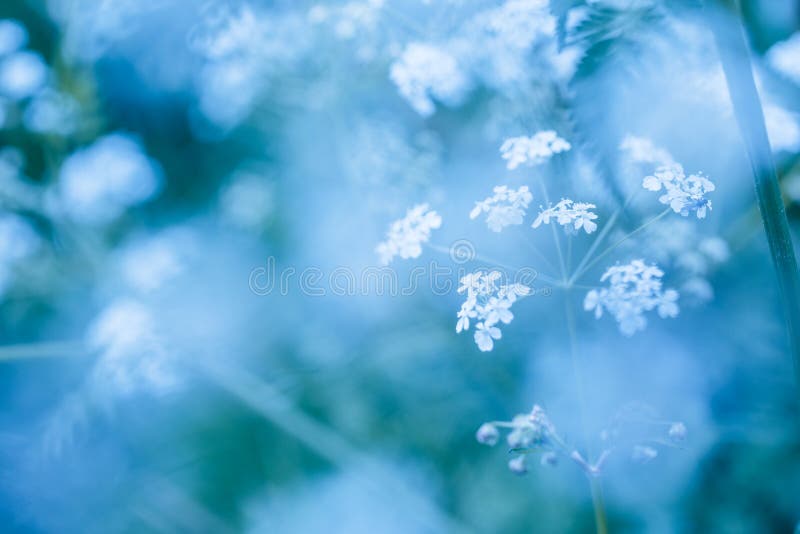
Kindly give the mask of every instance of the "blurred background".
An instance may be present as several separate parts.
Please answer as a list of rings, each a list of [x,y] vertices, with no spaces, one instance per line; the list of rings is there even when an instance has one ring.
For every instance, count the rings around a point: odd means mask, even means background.
[[[597,320],[575,300],[591,436],[598,435],[631,406],[655,419],[684,422],[687,438],[643,464],[622,453],[610,457],[602,477],[611,532],[792,532],[800,517],[800,452],[795,389],[774,273],[755,201],[752,180],[709,27],[716,14],[692,1],[622,0],[353,0],[348,2],[200,0],[4,0],[0,5],[0,472],[0,529],[4,532],[245,532],[290,533],[589,532],[595,528],[586,477],[570,463],[532,467],[523,478],[508,471],[505,447],[486,448],[474,440],[483,421],[507,420],[539,403],[566,436],[580,435],[561,292],[553,291],[520,302],[492,352],[480,352],[469,334],[454,332],[461,294],[432,290],[425,281],[407,294],[308,292],[293,278],[285,290],[254,291],[253,274],[264,268],[356,272],[378,264],[375,248],[390,225],[415,204],[428,203],[444,220],[420,258],[390,264],[402,281],[418,265],[453,265],[449,245],[465,239],[482,255],[554,275],[530,243],[556,263],[549,233],[525,225],[494,234],[468,212],[497,185],[532,186],[531,216],[544,201],[537,184],[545,183],[551,197],[595,202],[601,226],[646,174],[626,163],[617,147],[627,134],[650,137],[692,172],[703,171],[716,185],[712,211],[704,221],[672,214],[608,256],[608,264],[642,257],[663,267],[666,284],[681,290],[681,314],[674,320],[651,319],[646,331],[625,338],[608,316]],[[792,0],[744,0],[741,5],[756,78],[793,231],[800,222],[800,9]],[[573,150],[536,167],[507,170],[498,150],[504,139],[551,129],[569,141]],[[622,212],[620,228],[630,230],[662,208],[651,194],[642,194]],[[595,285],[607,265],[597,265],[585,278]],[[592,242],[575,238],[575,258]]]

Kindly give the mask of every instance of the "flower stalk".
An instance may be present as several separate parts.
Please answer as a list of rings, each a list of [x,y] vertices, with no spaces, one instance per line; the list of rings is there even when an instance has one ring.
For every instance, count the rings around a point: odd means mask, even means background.
[[[790,347],[797,384],[800,385],[800,277],[777,174],[766,129],[764,115],[752,72],[752,67],[738,0],[718,0],[729,12],[712,18],[711,28],[714,36],[740,132],[751,167],[760,212],[778,279],[781,302],[786,320]],[[711,8],[711,0],[707,0],[706,7]]]

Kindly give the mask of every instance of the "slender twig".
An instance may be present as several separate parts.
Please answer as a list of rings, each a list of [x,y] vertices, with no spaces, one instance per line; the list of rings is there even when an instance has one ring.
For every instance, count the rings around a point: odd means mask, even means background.
[[[617,220],[624,211],[633,201],[640,190],[638,187],[634,192],[628,195],[622,206],[616,209],[597,236],[577,267],[574,272],[569,278],[568,285],[573,286],[577,277],[575,273],[582,273],[585,266],[591,259],[596,250],[610,232],[614,227]]]
[[[562,284],[565,284],[567,280],[567,270],[564,257],[562,250],[560,241],[557,230],[554,224],[549,226],[551,227],[553,238],[558,256],[562,279]],[[540,185],[545,202],[550,205],[549,197],[544,182],[540,180]]]
[[[751,167],[760,212],[771,254],[777,273],[781,301],[786,320],[790,348],[796,379],[800,385],[800,277],[785,210],[767,133],[760,99],[755,85],[745,31],[741,23],[739,2],[735,0],[719,0],[719,4],[729,9],[728,13],[712,13],[711,25],[740,132]],[[706,0],[706,6],[711,8],[712,0]]]
[[[67,356],[68,357],[89,354],[90,352],[82,342],[78,341],[58,341],[54,342],[39,342],[0,346],[0,361],[9,361],[29,359],[54,357],[55,358]]]
[[[589,462],[593,461],[591,450],[591,443],[586,415],[586,403],[583,374],[577,348],[577,336],[574,313],[570,301],[570,291],[568,287],[564,294],[565,312],[570,348],[570,356],[573,374],[576,387],[576,394],[578,399],[581,428]],[[603,494],[599,479],[594,476],[588,476],[593,507],[597,534],[604,534],[608,533]]]
[[[658,215],[648,220],[641,225],[618,240],[608,247],[585,265],[582,269],[576,271],[571,278],[569,283],[576,281],[583,274],[596,264],[607,255],[614,250],[620,245],[632,237],[667,215],[671,211],[671,208],[667,208]]]
[[[526,267],[523,268],[519,267],[511,266],[493,259],[486,256],[476,254],[468,261],[476,261],[498,267],[506,270],[510,272],[518,272],[528,268]],[[536,273],[536,278],[553,285],[562,286],[562,282],[554,277],[540,272],[537,268]],[[430,249],[437,252],[450,255],[451,251],[449,248],[429,243],[425,245]]]

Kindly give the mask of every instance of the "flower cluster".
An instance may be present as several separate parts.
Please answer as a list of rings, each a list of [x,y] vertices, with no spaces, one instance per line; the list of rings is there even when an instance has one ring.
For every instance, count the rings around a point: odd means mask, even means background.
[[[470,319],[476,320],[474,339],[480,351],[491,351],[494,346],[494,340],[501,339],[501,331],[496,325],[501,322],[508,325],[513,319],[513,315],[510,309],[517,298],[529,295],[531,291],[529,287],[519,284],[499,284],[503,274],[497,271],[489,272],[477,271],[461,278],[458,293],[466,293],[466,299],[457,315],[458,319],[456,327],[457,334],[470,328]]]
[[[686,439],[687,431],[685,424],[678,421],[667,421],[660,419],[650,407],[639,403],[631,403],[623,408],[616,414],[608,428],[601,432],[602,450],[594,461],[587,460],[580,452],[559,435],[555,426],[541,407],[536,404],[528,414],[518,414],[510,421],[493,421],[482,424],[476,432],[476,441],[492,447],[499,442],[501,429],[508,430],[506,441],[511,453],[518,454],[508,462],[509,469],[516,474],[524,474],[528,472],[527,459],[531,453],[541,452],[540,465],[557,465],[560,456],[567,458],[576,464],[587,476],[598,477],[612,452],[626,449],[630,451],[630,459],[636,463],[645,463],[655,458],[659,451],[649,444],[676,448]]]
[[[441,48],[426,43],[409,43],[398,60],[391,66],[390,77],[402,95],[417,112],[424,117],[432,115],[435,110],[434,98],[449,106],[458,104],[468,89],[469,81],[453,56]]]
[[[620,331],[625,335],[630,336],[646,327],[647,321],[643,313],[657,308],[658,313],[662,318],[675,317],[680,312],[677,303],[679,293],[672,289],[663,290],[661,279],[664,273],[656,265],[647,265],[641,260],[634,260],[630,264],[613,266],[607,270],[600,280],[604,282],[609,281],[609,288],[588,291],[584,301],[584,310],[589,311],[594,310],[596,318],[600,318],[606,309],[618,321]]]
[[[485,423],[477,430],[476,437],[478,442],[486,445],[493,446],[499,441],[500,435],[499,428],[509,429],[506,441],[511,450],[520,454],[509,461],[508,465],[510,470],[518,475],[527,473],[526,455],[536,449],[544,451],[541,461],[542,465],[555,464],[556,456],[554,451],[564,447],[564,442],[558,435],[555,427],[543,409],[538,405],[534,405],[532,411],[526,414],[518,414],[509,422],[502,421]]]
[[[178,385],[178,379],[171,365],[161,338],[157,333],[156,322],[147,308],[138,301],[120,297],[103,310],[91,325],[87,334],[87,345],[100,354],[91,376],[92,386],[105,396],[109,397],[120,394],[126,395],[139,390],[149,390],[156,393],[168,391]]]
[[[506,186],[497,186],[493,189],[494,195],[476,203],[470,214],[470,219],[474,219],[484,212],[488,213],[486,221],[489,228],[495,232],[500,232],[505,226],[522,224],[526,210],[533,197],[527,186],[522,186],[516,190],[510,189]]]
[[[597,224],[593,221],[599,217],[591,211],[597,207],[593,203],[575,202],[570,199],[563,199],[555,205],[541,210],[531,227],[536,228],[543,224],[549,224],[552,217],[555,218],[557,223],[564,227],[567,232],[572,233],[576,233],[582,229],[589,235],[597,229]]]
[[[776,70],[789,79],[800,85],[800,61],[797,60],[800,55],[800,32],[794,34],[786,40],[774,44],[768,51],[766,55],[767,62]]]
[[[676,213],[686,216],[693,211],[699,219],[705,218],[707,211],[712,209],[711,201],[707,198],[707,194],[715,190],[714,184],[700,173],[687,176],[680,164],[674,163],[658,167],[654,174],[644,178],[641,186],[650,191],[659,191],[663,189],[665,193],[659,198],[659,202],[668,206]]]
[[[502,158],[507,160],[507,169],[512,170],[523,164],[537,165],[546,161],[555,154],[571,150],[571,144],[561,137],[553,130],[545,130],[537,133],[533,137],[520,136],[506,139],[500,148]]]
[[[442,220],[436,211],[430,210],[428,204],[419,204],[408,210],[405,217],[392,223],[386,235],[386,240],[378,245],[375,250],[379,256],[382,265],[388,265],[396,255],[404,259],[420,257],[422,250],[421,245],[429,240],[432,229],[440,228]]]
[[[110,222],[123,214],[126,209],[149,200],[160,191],[163,179],[158,165],[145,154],[138,140],[125,134],[115,133],[102,137],[89,146],[78,150],[68,157],[61,168],[59,187],[61,206],[75,220],[89,224]]]

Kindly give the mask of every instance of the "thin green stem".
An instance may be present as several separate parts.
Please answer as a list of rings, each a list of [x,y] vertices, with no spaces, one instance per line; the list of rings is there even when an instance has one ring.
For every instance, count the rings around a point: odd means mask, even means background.
[[[90,353],[83,343],[76,341],[67,341],[63,342],[39,342],[0,346],[0,361],[10,361],[41,358],[58,357],[68,357],[84,355]]]
[[[751,167],[759,208],[777,275],[781,302],[785,317],[790,351],[793,361],[796,380],[800,386],[800,276],[774,162],[765,124],[761,102],[755,85],[745,31],[742,24],[738,0],[720,0],[719,4],[728,8],[729,13],[712,13],[712,29],[725,76],[735,115]]]
[[[596,529],[597,534],[607,534],[608,532],[607,521],[602,487],[600,479],[596,477],[591,477],[589,480],[594,512]]]
[[[523,228],[521,233],[528,244],[530,248],[547,267],[549,270],[556,271],[557,269],[549,259],[538,247],[533,240],[528,232],[530,231],[530,228]]]
[[[510,272],[518,272],[528,268],[522,268],[508,265],[488,257],[476,254],[468,261],[477,261],[498,267],[506,270]],[[536,278],[550,284],[556,285],[561,287],[564,283],[554,277],[540,272],[541,271],[535,270]],[[425,245],[430,249],[437,252],[445,254],[450,254],[451,250],[445,247],[429,243]]]
[[[552,232],[553,238],[557,252],[562,279],[562,284],[565,284],[567,280],[567,271],[563,252],[562,251],[560,240],[558,236],[558,232],[554,223],[550,225]],[[547,191],[543,181],[540,181],[540,185],[545,202],[549,205],[550,203]]]
[[[615,242],[589,262],[580,270],[576,271],[570,280],[570,283],[576,281],[583,274],[596,264],[607,255],[614,250],[620,245],[632,237],[666,216],[671,211],[671,208],[667,208],[656,216],[647,221]]]
[[[618,208],[612,215],[608,222],[605,224],[584,256],[573,274],[570,278],[569,282],[573,284],[576,279],[576,273],[581,273],[587,264],[591,259],[596,250],[608,234],[613,228],[617,219],[618,219],[624,208]]]
[[[640,190],[637,188],[634,192],[628,195],[623,205],[614,212],[607,223],[605,224],[584,256],[573,274],[569,277],[568,285],[574,285],[578,275],[575,273],[582,273],[587,263],[591,260],[593,255],[599,246],[614,227],[617,220],[624,211],[633,201]]]
[[[570,289],[566,287],[564,300],[565,306],[565,313],[569,340],[571,365],[576,386],[576,393],[581,424],[581,430],[589,464],[594,462],[586,414],[586,403],[583,374],[577,348],[577,333],[574,314],[570,299]],[[607,534],[608,530],[603,495],[599,479],[594,476],[588,475],[597,534]]]

